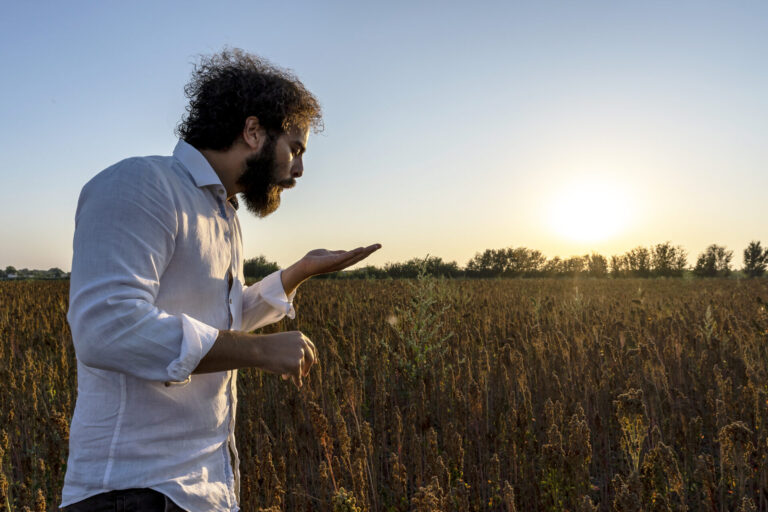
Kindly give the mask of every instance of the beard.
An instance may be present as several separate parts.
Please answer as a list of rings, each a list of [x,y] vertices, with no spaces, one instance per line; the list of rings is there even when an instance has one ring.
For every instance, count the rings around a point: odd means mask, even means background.
[[[256,155],[247,159],[245,163],[246,168],[242,175],[238,178],[237,183],[243,188],[241,193],[246,205],[247,209],[257,216],[262,218],[274,212],[280,206],[280,196],[282,189],[294,187],[296,180],[292,178],[278,181],[276,177],[277,169],[275,155],[275,147],[276,137],[269,134],[260,152]]]

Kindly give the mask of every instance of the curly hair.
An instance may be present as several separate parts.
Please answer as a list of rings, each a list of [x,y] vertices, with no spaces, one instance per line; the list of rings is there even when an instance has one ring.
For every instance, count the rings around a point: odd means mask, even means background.
[[[210,56],[203,56],[200,63],[194,68],[190,82],[183,89],[189,101],[186,114],[176,129],[177,135],[197,149],[227,150],[241,134],[248,116],[257,116],[260,125],[273,134],[281,133],[296,127],[312,129],[317,133],[323,129],[321,108],[319,102],[290,71],[279,68],[262,58],[235,48]]]

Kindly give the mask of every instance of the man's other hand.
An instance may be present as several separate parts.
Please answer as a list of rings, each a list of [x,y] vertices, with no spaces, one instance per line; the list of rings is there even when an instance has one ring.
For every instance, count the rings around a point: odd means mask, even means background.
[[[256,340],[259,356],[259,368],[265,371],[282,375],[283,379],[291,378],[295,385],[300,388],[303,383],[302,379],[308,375],[312,365],[318,361],[316,348],[310,339],[298,331],[290,331],[261,336]]]

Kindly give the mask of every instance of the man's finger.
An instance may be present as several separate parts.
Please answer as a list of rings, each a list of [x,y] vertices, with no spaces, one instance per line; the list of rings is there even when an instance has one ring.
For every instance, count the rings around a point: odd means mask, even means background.
[[[309,373],[311,367],[314,363],[314,356],[311,349],[308,346],[304,353],[304,358],[302,362],[301,371],[302,376],[307,376]]]
[[[370,252],[365,252],[361,254],[352,259],[348,264],[351,265],[356,263],[366,258],[370,255]]]
[[[338,255],[337,263],[341,263],[359,256],[364,250],[363,248],[356,248],[358,249],[350,250]]]
[[[349,258],[351,259],[344,260],[340,262],[334,262],[334,264],[326,268],[323,272],[325,273],[336,272],[343,269],[347,268],[355,263],[360,260],[353,258]]]
[[[359,248],[352,251],[348,251],[343,257],[338,258],[334,265],[330,270],[332,272],[344,269],[368,257],[369,255],[380,247],[378,244],[365,248]]]
[[[308,338],[306,338],[306,341],[309,345],[312,350],[314,358],[314,362],[317,363],[319,359],[319,355],[316,347],[312,341]]]
[[[305,375],[308,375],[311,367],[312,366],[317,363],[319,359],[317,350],[314,344],[310,339],[305,337],[305,341],[308,346],[307,352],[311,352],[311,361],[307,366]]]
[[[377,250],[381,248],[381,244],[374,244],[367,247],[362,248],[358,253],[364,255],[363,257],[366,257]]]
[[[357,254],[350,251],[344,251],[340,253],[332,253],[332,257],[327,260],[327,267],[326,271],[332,271],[338,267],[343,268],[346,264],[347,260],[349,260],[357,256]]]
[[[299,363],[296,372],[292,375],[292,379],[294,383],[298,388],[302,388],[302,363],[303,359],[299,361]]]
[[[370,253],[362,253],[351,256],[349,259],[346,259],[338,264],[333,268],[333,271],[338,271],[353,265],[360,261],[361,261],[370,255]]]
[[[374,244],[367,247],[358,247],[352,250],[348,251],[333,251],[334,254],[343,254],[343,257],[339,258],[339,261],[343,261],[347,259],[356,258],[361,256],[365,257],[381,247],[381,244]]]

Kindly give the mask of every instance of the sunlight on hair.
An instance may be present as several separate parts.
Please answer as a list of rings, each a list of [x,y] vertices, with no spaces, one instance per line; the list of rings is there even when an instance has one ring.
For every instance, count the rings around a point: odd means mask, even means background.
[[[630,196],[623,187],[601,181],[577,183],[561,190],[553,197],[549,209],[549,223],[553,230],[561,236],[575,241],[586,242],[602,241],[618,234],[627,228],[632,216],[633,205]]]

